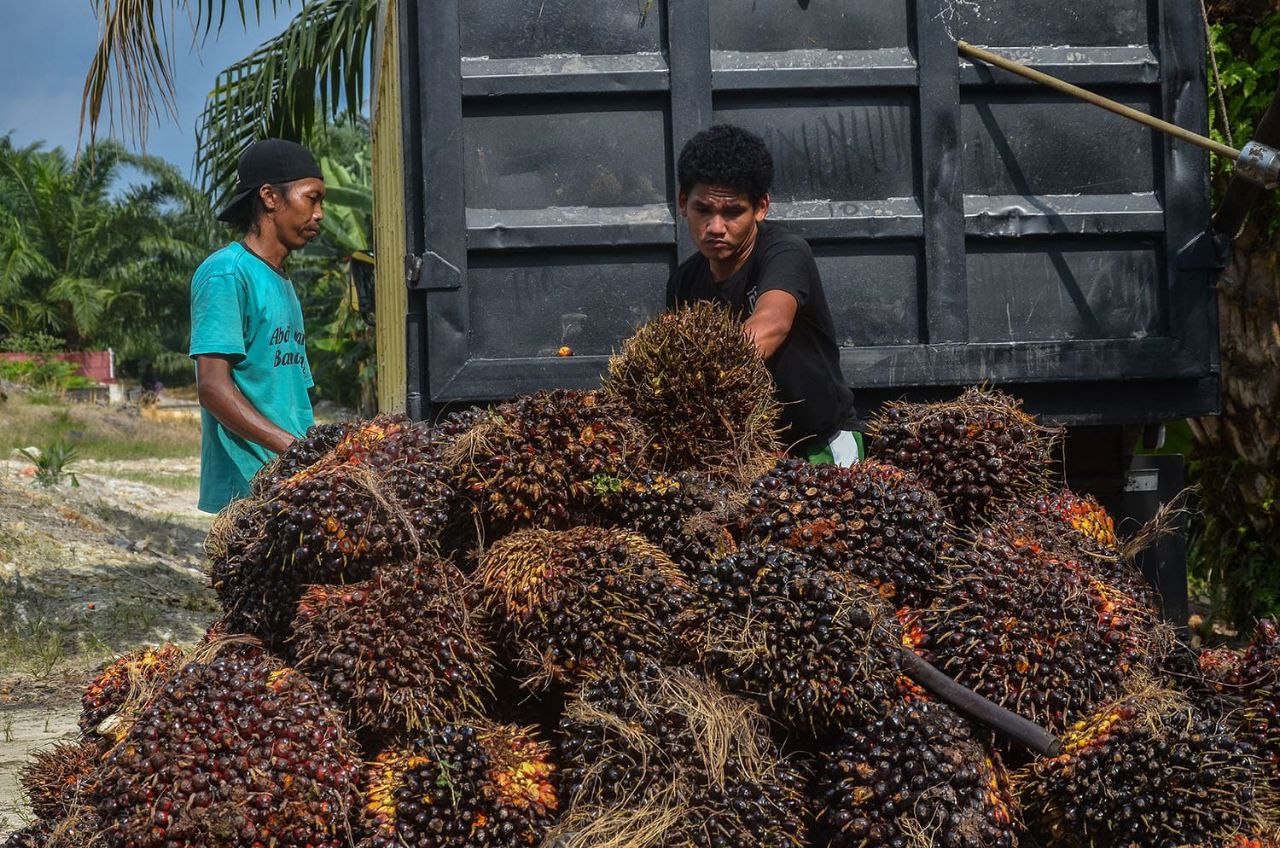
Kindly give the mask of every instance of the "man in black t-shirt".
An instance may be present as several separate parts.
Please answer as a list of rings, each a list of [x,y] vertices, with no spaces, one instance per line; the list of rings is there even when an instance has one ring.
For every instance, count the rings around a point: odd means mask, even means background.
[[[739,127],[720,125],[696,134],[685,146],[678,162],[679,208],[700,251],[678,267],[667,283],[668,309],[706,299],[724,303],[745,318],[744,331],[754,341],[773,376],[782,410],[783,438],[792,445],[792,453],[814,461],[849,466],[863,457],[862,438],[853,430],[855,417],[853,394],[843,379],[834,327],[815,260],[807,241],[766,221],[774,169],[771,157],[761,138]]]

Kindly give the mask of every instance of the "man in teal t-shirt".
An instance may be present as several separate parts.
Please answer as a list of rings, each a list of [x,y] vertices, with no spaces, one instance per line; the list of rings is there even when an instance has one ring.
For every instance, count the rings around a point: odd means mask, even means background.
[[[320,168],[309,152],[293,142],[271,139],[252,144],[240,159],[236,190],[230,203],[217,217],[245,231],[243,240],[224,247],[204,261],[193,276],[191,294],[192,339],[189,354],[196,362],[199,397],[202,408],[200,510],[218,513],[234,499],[248,494],[253,474],[314,424],[308,390],[313,384],[305,347],[305,332],[299,299],[283,267],[288,254],[305,246],[319,233],[325,189]]]

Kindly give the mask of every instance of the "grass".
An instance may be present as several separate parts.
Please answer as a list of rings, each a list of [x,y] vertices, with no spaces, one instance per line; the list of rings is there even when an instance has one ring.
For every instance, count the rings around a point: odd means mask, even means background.
[[[129,469],[115,469],[111,471],[111,478],[126,480],[171,490],[184,491],[194,491],[199,489],[200,479],[198,474],[168,473],[160,473]]]
[[[122,460],[187,458],[199,456],[200,428],[198,420],[152,421],[126,412],[87,406],[81,407],[53,399],[11,394],[9,401],[0,404],[0,457],[9,458],[15,449],[46,445],[57,439],[63,439],[75,448],[80,459],[105,461]]]

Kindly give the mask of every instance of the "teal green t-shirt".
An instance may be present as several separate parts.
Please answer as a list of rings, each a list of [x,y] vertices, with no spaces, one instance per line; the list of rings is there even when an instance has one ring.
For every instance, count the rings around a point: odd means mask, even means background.
[[[261,414],[286,431],[301,437],[314,422],[308,390],[313,383],[305,348],[305,335],[301,307],[292,283],[239,243],[233,243],[211,255],[194,273],[191,289],[191,343],[189,355],[218,354],[231,358],[233,381],[242,394]],[[249,482],[256,472],[275,456],[270,450],[241,438],[220,424],[207,410],[203,410],[199,509],[215,513],[249,492]]]

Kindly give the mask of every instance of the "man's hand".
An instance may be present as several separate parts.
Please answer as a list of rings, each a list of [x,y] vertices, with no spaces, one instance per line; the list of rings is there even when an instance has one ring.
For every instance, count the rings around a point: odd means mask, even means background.
[[[262,415],[245,397],[235,385],[231,375],[231,361],[227,357],[215,355],[201,355],[196,358],[198,394],[200,405],[207,410],[224,426],[240,437],[280,454],[295,441],[295,437]]]
[[[757,301],[753,314],[744,324],[744,332],[755,344],[763,359],[768,360],[778,351],[790,333],[799,307],[796,298],[788,292],[773,290],[764,293]]]

